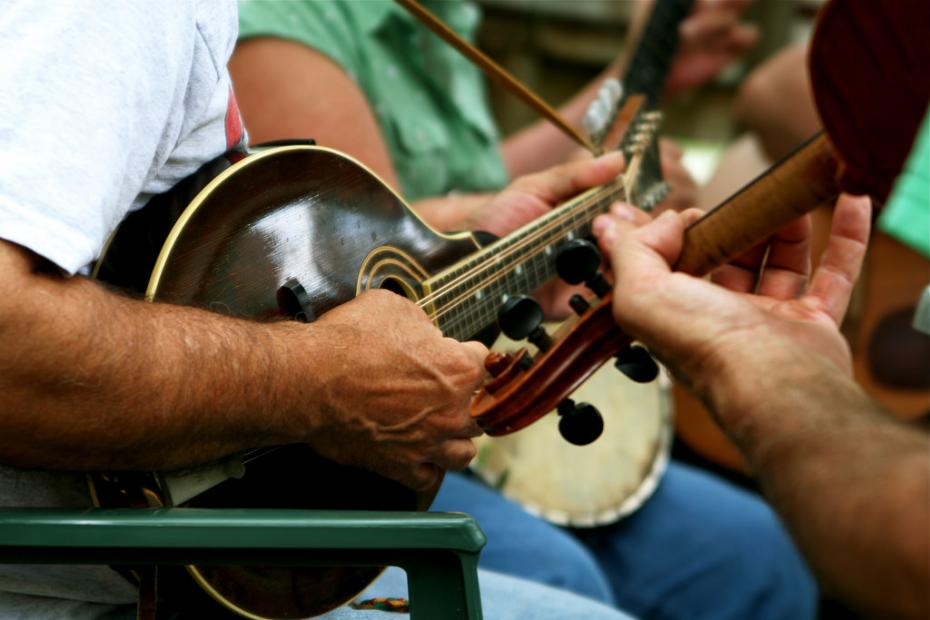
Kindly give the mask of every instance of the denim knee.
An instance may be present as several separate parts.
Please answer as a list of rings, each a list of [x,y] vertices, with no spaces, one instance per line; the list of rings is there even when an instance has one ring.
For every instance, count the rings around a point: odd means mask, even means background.
[[[567,590],[609,604],[615,603],[612,590],[604,573],[591,553],[570,535],[540,518],[527,513],[523,508],[471,477],[460,474],[448,474],[431,510],[439,511],[460,511],[474,516],[487,536],[488,542],[481,555],[479,564],[482,568],[527,579]]]

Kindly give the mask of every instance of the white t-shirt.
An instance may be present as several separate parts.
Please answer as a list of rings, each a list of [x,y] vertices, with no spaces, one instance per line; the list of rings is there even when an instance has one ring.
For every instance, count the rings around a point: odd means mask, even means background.
[[[168,190],[178,181],[244,138],[226,67],[238,33],[236,6],[234,0],[95,0],[91,2],[60,1],[39,3],[24,1],[5,3],[0,19],[0,169],[0,237],[30,248],[72,274],[97,258],[108,235],[131,209],[139,208],[151,195]]]
[[[54,262],[66,273],[75,274],[98,257],[109,234],[130,210],[141,207],[151,195],[165,191],[208,161],[245,140],[226,65],[238,32],[235,0],[49,0],[38,3],[26,0],[5,3],[0,14],[0,183],[0,237],[24,246]],[[84,618],[98,616],[104,604],[132,603],[135,589],[107,567],[0,566],[0,618]],[[0,506],[89,506],[89,498],[83,476],[61,472],[35,472],[0,466]]]

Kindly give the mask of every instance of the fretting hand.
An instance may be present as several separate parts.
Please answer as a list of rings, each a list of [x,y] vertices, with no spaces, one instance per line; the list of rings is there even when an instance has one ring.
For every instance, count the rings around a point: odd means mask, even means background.
[[[476,454],[471,439],[481,433],[469,414],[470,399],[486,378],[483,362],[489,351],[478,342],[461,343],[445,337],[411,301],[385,290],[372,290],[328,312],[308,328],[316,331],[320,349],[327,352],[328,362],[322,366],[325,377],[317,377],[315,383],[325,387],[318,406],[322,423],[309,431],[307,442],[321,455],[334,461],[369,469],[420,491],[437,483],[443,469],[464,469]]]
[[[698,391],[721,370],[764,371],[771,357],[792,348],[823,357],[848,373],[851,365],[849,349],[838,328],[846,310],[853,285],[859,273],[869,232],[870,200],[843,196],[837,203],[829,244],[816,270],[810,275],[810,220],[805,217],[774,235],[767,245],[757,248],[715,272],[710,281],[670,271],[681,251],[684,228],[701,214],[694,209],[681,214],[669,212],[639,229],[615,216],[603,216],[594,222],[602,249],[610,256],[615,280],[614,317],[629,334],[647,344],[655,355]],[[761,277],[756,276],[767,246],[768,256]]]
[[[592,187],[610,182],[623,170],[623,159],[621,153],[615,152],[596,158],[576,159],[538,173],[526,175],[518,178],[479,208],[472,212],[466,221],[467,228],[471,230],[483,230],[499,236],[505,235],[537,218],[559,204]]]

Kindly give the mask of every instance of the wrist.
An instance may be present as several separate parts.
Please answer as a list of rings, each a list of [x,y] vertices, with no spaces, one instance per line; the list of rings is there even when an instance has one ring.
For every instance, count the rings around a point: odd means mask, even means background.
[[[809,415],[811,410],[836,406],[837,399],[845,399],[846,392],[855,385],[842,369],[827,357],[812,351],[795,342],[759,334],[751,346],[729,351],[724,346],[708,365],[714,374],[704,373],[696,389],[725,431],[745,455],[753,470],[759,471],[773,460],[781,460],[786,450],[790,452],[804,443],[805,438],[817,434],[819,421],[816,415]]]

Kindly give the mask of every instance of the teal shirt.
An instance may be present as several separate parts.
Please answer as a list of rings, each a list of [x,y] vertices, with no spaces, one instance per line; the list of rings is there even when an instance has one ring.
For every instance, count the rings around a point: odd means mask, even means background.
[[[391,0],[293,0],[278,2],[263,0],[240,0],[240,39],[267,36],[291,40],[311,47],[333,60],[351,76],[365,94],[377,118],[404,193],[410,201],[454,191],[476,192],[496,190],[509,181],[499,149],[499,135],[490,113],[483,76],[457,52],[427,30]],[[468,2],[428,1],[426,5],[460,34],[472,40],[481,16],[476,6]],[[325,87],[321,84],[320,97],[325,97]]]
[[[930,258],[930,113],[927,114],[920,128],[911,153],[884,209],[879,217],[878,224],[883,231],[909,246],[926,257]]]

